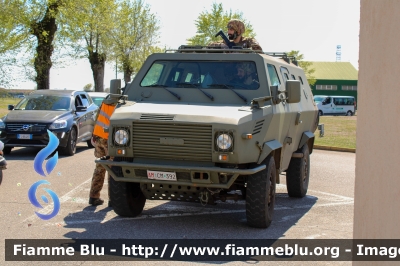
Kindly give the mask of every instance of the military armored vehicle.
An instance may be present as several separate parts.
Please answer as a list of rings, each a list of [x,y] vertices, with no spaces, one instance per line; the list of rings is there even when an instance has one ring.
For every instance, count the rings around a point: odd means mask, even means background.
[[[132,217],[139,215],[143,210],[146,200],[170,200],[208,204],[229,200],[245,200],[247,221],[248,225],[266,229],[271,223],[274,209],[276,184],[280,182],[280,173],[286,172],[287,191],[290,197],[304,197],[307,193],[310,171],[310,155],[313,151],[314,133],[318,124],[318,113],[311,90],[303,70],[284,53],[261,53],[246,49],[223,49],[195,46],[182,46],[178,49],[150,55],[132,82],[125,90],[128,100],[121,103],[112,116],[109,128],[109,154],[114,160],[95,160],[109,171],[109,193],[112,206],[118,215]]]

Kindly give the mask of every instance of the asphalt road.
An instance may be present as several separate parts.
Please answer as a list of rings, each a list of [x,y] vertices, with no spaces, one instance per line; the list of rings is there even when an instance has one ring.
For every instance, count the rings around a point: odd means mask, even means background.
[[[277,185],[277,196],[273,223],[266,229],[251,228],[246,225],[245,202],[227,202],[204,206],[194,203],[159,201],[147,201],[142,216],[135,218],[121,218],[105,205],[94,207],[87,205],[91,178],[94,167],[94,151],[79,143],[77,153],[72,157],[60,157],[56,166],[50,174],[44,177],[34,171],[33,161],[39,149],[27,148],[16,148],[7,156],[8,168],[5,172],[0,189],[0,265],[33,265],[53,264],[41,262],[4,262],[4,239],[109,239],[259,239],[351,239],[353,230],[353,209],[355,166],[355,153],[315,150],[311,156],[311,173],[308,195],[301,199],[288,198],[285,183],[285,175],[281,176],[282,184]],[[45,187],[55,192],[60,200],[60,212],[50,220],[42,220],[36,216],[35,211],[52,212],[53,204],[44,204],[44,211],[34,207],[28,199],[28,191],[32,184],[40,180],[46,180],[51,183]],[[75,265],[118,265],[122,262],[70,262]],[[352,262],[308,262],[307,265],[350,265]],[[194,264],[189,262],[170,262],[169,265],[181,265]],[[107,199],[107,182],[102,190],[102,197]],[[222,262],[216,264],[243,265],[241,262]],[[301,265],[302,263],[283,262],[278,265]],[[150,265],[148,262],[134,262],[136,264]],[[151,264],[165,265],[169,263],[161,262]]]

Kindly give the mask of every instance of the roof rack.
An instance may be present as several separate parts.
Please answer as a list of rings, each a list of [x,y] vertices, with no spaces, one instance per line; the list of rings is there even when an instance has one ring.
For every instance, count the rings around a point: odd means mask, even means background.
[[[283,52],[263,52],[266,54],[270,56],[282,58],[283,60],[289,64],[292,62],[294,65],[298,66],[298,61],[297,61],[295,56],[288,56],[287,53]]]
[[[165,50],[165,53],[171,52],[180,53],[191,53],[189,52],[195,53],[193,52],[200,53],[233,53],[231,52],[238,53],[259,53],[259,51],[250,49],[248,48],[243,48],[238,46],[234,46],[230,49],[222,48],[224,47],[212,46],[190,45],[182,45],[177,49],[171,49]],[[289,64],[291,63],[291,62],[297,66],[298,66],[298,62],[294,56],[288,56],[287,53],[281,52],[264,52],[262,53],[270,56],[282,58],[283,60]]]

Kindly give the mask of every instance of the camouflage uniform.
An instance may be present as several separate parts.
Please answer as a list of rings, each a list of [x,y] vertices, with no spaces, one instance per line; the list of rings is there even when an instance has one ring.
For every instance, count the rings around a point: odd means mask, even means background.
[[[228,22],[228,29],[232,29],[235,31],[234,40],[236,40],[240,35],[240,39],[238,42],[234,42],[234,46],[239,46],[245,48],[249,48],[253,50],[260,50],[260,53],[262,53],[262,49],[258,42],[255,38],[245,37],[241,35],[245,32],[245,28],[244,23],[239,20],[235,19],[234,19]],[[227,44],[222,40],[218,42],[213,42],[208,45],[212,47],[219,46],[224,48],[228,48]]]
[[[90,192],[90,197],[93,198],[99,198],[100,196],[100,191],[102,190],[105,177],[106,170],[100,164],[96,164],[93,174]],[[96,158],[99,158],[107,155],[108,153],[108,148],[107,139],[102,138],[97,136],[94,136],[95,144],[94,154]]]

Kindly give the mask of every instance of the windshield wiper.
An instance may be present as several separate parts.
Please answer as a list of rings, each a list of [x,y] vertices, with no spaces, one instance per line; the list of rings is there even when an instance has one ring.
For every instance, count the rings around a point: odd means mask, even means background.
[[[182,98],[179,95],[172,91],[166,88],[168,87],[167,85],[157,84],[150,84],[152,85],[142,86],[145,87],[161,87],[163,88],[173,95],[179,100]]]
[[[175,85],[179,86],[183,86],[188,85],[192,87],[197,88],[199,90],[205,95],[213,101],[214,99],[214,97],[210,94],[202,90],[199,86],[199,84],[189,83],[178,83]]]
[[[233,89],[234,86],[225,84],[210,84],[207,86],[212,87],[221,87],[229,89],[232,91],[245,102],[247,103],[247,101],[246,97],[240,94]]]

